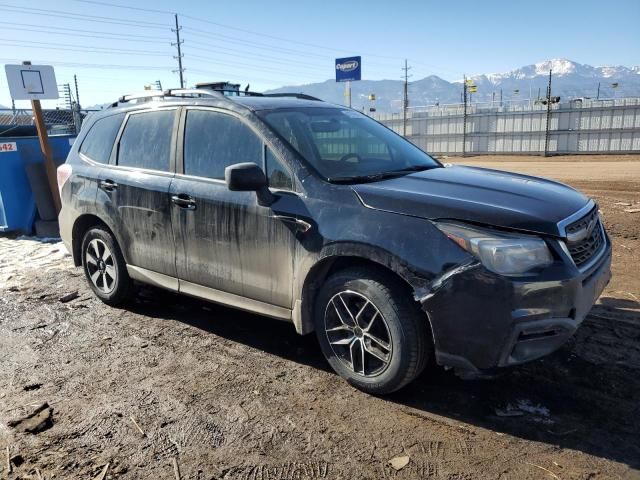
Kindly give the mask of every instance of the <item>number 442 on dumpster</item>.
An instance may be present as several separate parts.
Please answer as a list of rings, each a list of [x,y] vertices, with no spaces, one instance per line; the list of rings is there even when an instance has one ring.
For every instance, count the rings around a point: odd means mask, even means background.
[[[17,151],[17,147],[15,142],[3,142],[5,143],[0,143],[0,153],[7,152],[13,152]]]

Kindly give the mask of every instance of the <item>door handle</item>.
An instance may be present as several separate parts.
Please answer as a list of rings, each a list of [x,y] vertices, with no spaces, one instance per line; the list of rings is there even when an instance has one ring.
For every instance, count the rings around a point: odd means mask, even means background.
[[[101,188],[106,191],[112,191],[118,188],[118,184],[114,182],[115,181],[109,179],[105,179],[105,180],[100,181],[100,188]]]
[[[195,200],[191,197],[185,194],[178,194],[171,197],[172,202],[178,206],[184,209],[191,210],[196,210],[196,204]]]
[[[310,230],[312,226],[310,223],[295,217],[283,215],[272,215],[271,218],[284,222],[289,223],[295,224],[303,234]]]

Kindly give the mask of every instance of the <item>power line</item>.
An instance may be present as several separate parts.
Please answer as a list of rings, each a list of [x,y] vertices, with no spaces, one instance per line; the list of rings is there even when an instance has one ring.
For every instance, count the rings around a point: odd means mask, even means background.
[[[283,69],[271,68],[259,65],[236,62],[222,61],[214,60],[209,57],[198,55],[187,55],[187,58],[193,58],[206,61],[206,62],[216,64],[243,67],[257,68],[263,71],[270,71],[276,73],[281,73]],[[312,76],[311,72],[294,72],[302,76],[307,76],[307,78],[317,78],[317,76]],[[293,72],[289,69],[288,71]]]
[[[131,53],[135,54],[138,53],[148,55],[157,55],[162,56],[169,55],[169,52],[154,51],[131,49],[123,49],[107,47],[101,47],[86,45],[80,47],[75,44],[31,41],[7,39],[5,38],[0,38],[0,42],[7,42],[18,43],[19,47],[23,44],[48,45],[54,46],[78,48],[95,50],[104,51],[104,53]]]
[[[89,34],[75,33],[56,32],[45,30],[28,28],[20,27],[2,27],[2,30],[14,30],[22,32],[26,32],[43,33],[54,35],[59,35],[76,38],[76,37],[91,38],[113,40],[141,43],[150,43],[157,44],[159,40],[151,40],[131,39]]]
[[[192,20],[240,32],[288,43],[294,41],[297,45],[301,45],[333,52],[341,52],[341,49],[333,47],[294,40],[287,38],[273,35],[233,26],[189,15],[182,12],[173,12],[165,10],[136,7],[109,2],[93,0],[73,0],[78,2],[87,3],[126,9],[164,14],[179,14],[182,18],[186,18]],[[369,57],[396,60],[396,57],[380,55],[368,53],[362,53]]]
[[[75,0],[73,1],[84,3],[108,6],[127,9],[154,13],[169,14],[173,14],[172,12],[164,10],[152,9],[139,7],[135,7],[123,5],[113,4],[113,3],[91,0]]]
[[[282,47],[278,47],[248,40],[239,40],[236,38],[221,34],[209,32],[203,30],[195,29],[191,27],[184,27],[185,31],[189,32],[193,35],[209,38],[218,39],[216,38],[230,39],[237,43],[244,44],[261,48],[265,48],[278,51],[296,53],[307,57],[312,56],[322,58],[327,58],[326,55],[315,54],[298,50],[290,49]]]
[[[218,40],[219,38],[231,40],[235,44],[239,44],[261,49],[261,50],[266,49],[282,53],[282,54],[307,58],[314,57],[334,61],[332,56],[325,54],[321,54],[271,45],[244,39],[239,39],[226,35],[184,26],[184,30],[193,35],[206,38],[211,38]],[[372,65],[377,66],[384,65],[376,62],[368,62]],[[388,66],[385,63],[384,66]]]
[[[185,18],[192,20],[214,25],[220,27],[267,38],[285,42],[290,42],[295,41],[296,44],[329,51],[334,52],[341,52],[341,49],[316,44],[308,43],[277,36],[262,33],[237,27],[227,25],[212,21],[199,18],[184,14],[180,14]],[[391,59],[396,59],[396,57],[385,56],[365,53],[361,54],[369,57]]]
[[[11,22],[11,26],[2,26],[3,30],[5,29],[22,30],[22,28],[14,28],[15,26],[22,27],[29,27],[55,29],[55,32],[44,32],[47,33],[58,33],[59,30],[73,32],[89,33],[99,35],[107,35],[114,36],[114,39],[126,39],[131,38],[137,41],[143,41],[137,39],[150,39],[156,41],[168,41],[166,38],[157,36],[145,35],[138,35],[127,33],[115,33],[91,30],[87,30],[70,28],[41,26],[43,25]]]
[[[170,71],[172,67],[170,66],[159,66],[137,65],[106,64],[102,63],[97,64],[73,62],[52,62],[50,60],[32,60],[34,64],[50,64],[52,63],[56,66],[66,67],[83,68],[108,69],[118,69],[141,70],[155,70]],[[0,61],[8,63],[21,63],[23,59],[9,58],[0,58]]]
[[[92,48],[72,47],[72,48],[57,46],[44,46],[47,45],[57,45],[55,44],[48,44],[44,42],[28,42],[22,41],[22,43],[18,43],[14,41],[11,43],[7,43],[4,39],[0,39],[0,44],[5,46],[52,50],[63,51],[71,51],[89,53],[112,54],[121,55],[123,52],[129,55],[142,56],[168,56],[171,54],[158,52],[150,52],[119,49],[106,49],[102,50],[97,48]],[[32,43],[36,45],[24,45],[24,43]]]
[[[71,13],[59,13],[58,11],[30,8],[26,8],[0,3],[0,6],[7,8],[14,13],[26,13],[24,14],[52,17],[66,18],[74,20],[79,20],[100,23],[116,24],[128,26],[135,26],[141,28],[162,29],[166,29],[166,25],[158,23],[135,21],[126,20],[110,17],[104,17]]]
[[[230,55],[238,57],[240,55],[257,57],[257,59],[269,59],[278,60],[280,64],[291,65],[294,61],[296,66],[308,66],[322,68],[320,64],[303,62],[280,56],[266,55],[263,53],[253,53],[228,47],[225,44],[223,53],[219,48],[215,52],[216,55]],[[210,53],[212,47],[216,48],[210,43],[189,40],[187,46],[189,49],[193,49],[192,45],[210,47],[206,49],[202,48],[195,48],[196,51],[205,51]],[[236,53],[226,53],[228,52],[238,52]]]

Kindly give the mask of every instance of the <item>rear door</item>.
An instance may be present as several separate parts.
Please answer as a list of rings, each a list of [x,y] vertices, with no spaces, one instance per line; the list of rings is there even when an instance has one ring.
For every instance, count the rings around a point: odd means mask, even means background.
[[[169,188],[174,175],[177,108],[160,108],[158,109],[132,112],[127,115],[118,137],[109,166],[105,165],[100,172],[99,191],[96,203],[104,208],[113,223],[113,227],[127,264],[175,277],[175,248],[171,223],[171,213],[169,197]]]
[[[293,267],[297,228],[291,214],[300,198],[292,191],[291,175],[283,168],[275,165],[276,159],[270,153],[272,172],[278,186],[284,186],[275,203],[270,207],[258,206],[256,193],[229,191],[224,180],[224,168],[234,163],[253,162],[264,167],[266,147],[262,139],[243,119],[229,113],[212,109],[188,108],[186,112],[180,145],[184,148],[178,152],[178,173],[170,188],[173,201],[173,223],[176,229],[176,261],[181,292],[198,294],[196,284],[286,308],[291,308]]]
[[[100,118],[91,125],[79,148],[79,156],[82,161],[73,163],[73,175],[70,180],[71,184],[69,191],[73,201],[73,207],[83,213],[89,212],[93,214],[95,202],[103,166],[109,164],[116,139],[125,117],[125,113],[117,113]]]

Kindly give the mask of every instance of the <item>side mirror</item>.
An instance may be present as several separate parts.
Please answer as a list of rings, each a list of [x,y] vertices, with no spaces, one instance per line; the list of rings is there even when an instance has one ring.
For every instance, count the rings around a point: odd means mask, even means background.
[[[225,168],[225,179],[228,189],[232,191],[255,191],[257,195],[259,204],[265,206],[271,205],[275,200],[275,196],[268,190],[268,183],[265,175],[261,168],[255,163],[247,162],[249,163],[239,163],[231,165]]]

